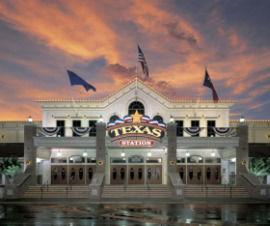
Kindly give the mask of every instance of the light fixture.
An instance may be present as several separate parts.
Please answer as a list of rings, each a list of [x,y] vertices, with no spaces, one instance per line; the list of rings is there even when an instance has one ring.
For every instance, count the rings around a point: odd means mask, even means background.
[[[190,155],[190,153],[188,152],[186,152],[186,156],[189,157]]]
[[[211,156],[214,157],[216,156],[216,153],[215,152],[211,152]]]
[[[125,152],[122,152],[121,155],[121,157],[125,157]]]
[[[87,152],[85,152],[87,151],[83,152],[83,156],[86,157],[87,156]]]
[[[172,115],[170,116],[170,120],[168,121],[173,122],[174,122],[174,119]]]
[[[231,159],[231,162],[236,162],[236,158],[235,157]]]
[[[28,117],[28,122],[32,122],[33,120],[31,116]]]
[[[152,155],[151,151],[150,153],[149,151],[147,154],[148,157],[151,157]]]
[[[201,157],[198,158],[200,162],[202,159],[202,157]]]
[[[42,160],[41,158],[36,158],[36,163],[40,163]]]
[[[245,120],[244,116],[241,116],[240,119],[240,123],[244,123],[245,121]]]
[[[102,115],[100,115],[98,121],[99,122],[103,122],[104,121]]]
[[[59,150],[56,154],[57,158],[58,157],[62,156],[62,154]]]

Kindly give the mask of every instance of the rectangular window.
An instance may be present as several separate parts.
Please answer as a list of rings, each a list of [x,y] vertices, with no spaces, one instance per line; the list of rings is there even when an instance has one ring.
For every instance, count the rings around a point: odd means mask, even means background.
[[[89,134],[90,137],[92,137],[96,136],[96,125],[97,121],[95,120],[90,120],[89,123],[89,127],[91,128]]]
[[[215,133],[213,128],[216,126],[216,122],[213,120],[208,120],[207,123],[207,136],[210,137],[215,137]]]
[[[57,137],[64,137],[65,135],[65,121],[63,120],[57,120],[56,123],[56,127],[59,127],[60,129],[57,134]]]
[[[191,127],[200,127],[200,121],[198,120],[192,120],[191,123]],[[197,135],[193,135],[194,137],[199,136],[199,132]]]
[[[79,120],[73,120],[72,122],[72,126],[75,127],[81,127],[81,121]],[[80,136],[78,135],[77,134],[73,132],[73,136],[75,137],[76,136]]]
[[[176,132],[177,134],[175,135],[179,136],[183,136],[183,120],[176,120],[177,129]]]

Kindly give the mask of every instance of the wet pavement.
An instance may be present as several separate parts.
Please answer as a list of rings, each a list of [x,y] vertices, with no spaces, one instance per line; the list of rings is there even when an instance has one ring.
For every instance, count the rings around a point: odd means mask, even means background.
[[[187,203],[169,204],[156,202],[144,204],[140,203],[136,204],[112,204],[86,203],[84,202],[80,203],[71,201],[64,203],[46,203],[38,202],[38,204],[28,202],[6,203],[0,204],[0,225],[63,225],[67,226],[84,225],[119,225],[123,226],[128,225],[145,225],[149,226],[156,225],[243,225],[270,225],[270,204],[265,203],[261,204],[258,203],[254,204],[250,203],[246,204],[227,203],[223,204],[221,202],[211,203]]]

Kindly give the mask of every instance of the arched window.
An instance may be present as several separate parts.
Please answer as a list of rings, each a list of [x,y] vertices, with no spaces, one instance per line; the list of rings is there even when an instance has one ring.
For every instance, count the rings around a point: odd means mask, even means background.
[[[157,115],[153,117],[153,120],[156,120],[161,123],[163,122],[163,118],[161,116]]]
[[[132,102],[129,106],[128,111],[128,115],[134,114],[136,111],[137,109],[138,111],[138,113],[144,115],[145,109],[144,111],[144,106],[141,102],[137,101]]]
[[[118,119],[120,118],[116,115],[114,115],[110,117],[109,122],[114,122]]]

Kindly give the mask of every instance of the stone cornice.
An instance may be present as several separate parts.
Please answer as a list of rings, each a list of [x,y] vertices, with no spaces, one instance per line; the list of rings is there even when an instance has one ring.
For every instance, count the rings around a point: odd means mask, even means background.
[[[59,147],[66,148],[95,148],[96,146],[96,138],[94,137],[34,137],[34,146],[39,147],[48,147],[48,148],[52,147],[61,148]]]
[[[234,147],[238,147],[239,143],[239,137],[178,137],[177,140],[177,148],[219,148]]]

